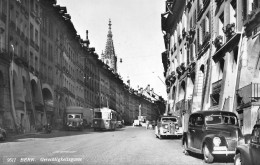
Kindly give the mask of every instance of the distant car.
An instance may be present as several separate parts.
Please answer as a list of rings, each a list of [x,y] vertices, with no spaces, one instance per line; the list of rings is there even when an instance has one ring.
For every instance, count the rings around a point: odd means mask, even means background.
[[[158,120],[157,125],[155,127],[155,136],[159,138],[166,137],[181,137],[183,134],[183,130],[181,126],[180,125],[180,118],[176,116],[161,116]]]
[[[235,113],[231,112],[223,111],[197,111],[199,112],[192,113],[189,118],[188,127],[187,132],[184,132],[182,141],[184,152],[187,156],[191,152],[199,153],[204,155],[204,161],[207,163],[212,163],[215,155],[235,155],[235,150],[237,145],[245,142],[241,131],[239,127],[238,119]]]
[[[122,128],[123,126],[123,125],[122,121],[117,121],[117,126],[118,128]]]
[[[0,127],[0,140],[5,141],[6,139],[6,133],[5,129],[4,129]]]
[[[134,120],[133,126],[135,127],[136,126],[141,126],[140,121],[138,120]]]
[[[236,150],[236,154],[234,160],[234,164],[237,165],[258,165],[260,162],[260,124],[256,124],[253,129],[252,134],[251,134],[249,143],[237,146]]]

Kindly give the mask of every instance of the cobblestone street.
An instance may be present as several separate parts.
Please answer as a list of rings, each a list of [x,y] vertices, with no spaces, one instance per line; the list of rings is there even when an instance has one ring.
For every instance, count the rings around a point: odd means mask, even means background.
[[[203,161],[201,156],[194,155],[190,156],[185,156],[182,152],[181,139],[171,139],[167,138],[161,140],[155,137],[154,130],[147,130],[143,127],[132,127],[128,126],[114,131],[99,131],[95,132],[91,129],[87,129],[82,132],[76,131],[72,131],[68,132],[64,131],[55,131],[50,134],[37,134],[21,135],[10,138],[5,142],[0,143],[1,164],[51,164],[86,164],[90,165],[95,164],[97,165],[102,164],[132,164],[139,165],[152,164],[160,164],[164,165],[171,164],[178,164],[182,165],[187,164],[192,165],[205,164]],[[231,158],[226,162],[221,162],[222,159],[217,160],[217,162],[212,164],[233,164]]]

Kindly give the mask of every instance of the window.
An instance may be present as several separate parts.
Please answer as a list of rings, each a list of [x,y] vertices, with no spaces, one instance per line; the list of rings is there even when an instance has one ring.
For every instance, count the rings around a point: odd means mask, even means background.
[[[259,140],[260,136],[259,138],[260,132],[260,128],[255,127],[253,130],[252,135],[252,142],[255,143],[259,143],[260,141]]]
[[[75,115],[75,118],[79,118],[80,120],[81,116],[82,115],[77,114],[79,115]]]
[[[94,114],[94,118],[102,118],[102,113],[100,112],[95,112]]]
[[[230,15],[230,23],[236,23],[236,16],[237,18],[236,9],[237,7],[236,0],[232,0],[230,4],[230,12],[229,17]]]
[[[195,125],[195,116],[193,115],[191,115],[189,119],[189,126],[191,126]]]
[[[39,30],[35,29],[35,44],[38,45],[38,31]]]
[[[33,33],[34,29],[34,28],[32,24],[30,22],[30,38],[33,42],[33,38],[34,34],[33,36],[34,31]]]
[[[200,126],[204,124],[204,121],[202,116],[197,116],[196,119],[195,124],[196,126]]]
[[[30,8],[32,12],[34,9],[34,0],[30,0]]]

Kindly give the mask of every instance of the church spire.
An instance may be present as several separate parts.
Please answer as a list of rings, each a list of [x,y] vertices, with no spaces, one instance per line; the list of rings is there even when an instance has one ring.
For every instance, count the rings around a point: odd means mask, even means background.
[[[117,73],[117,57],[116,57],[114,48],[113,41],[112,36],[113,38],[111,27],[112,26],[111,19],[109,19],[109,25],[108,23],[109,28],[108,32],[106,45],[104,55],[102,61],[106,64],[116,73]]]
[[[111,20],[112,19],[109,19],[109,23],[108,26],[109,24],[109,29],[107,37],[112,39],[113,35],[112,34],[111,25],[112,27]]]

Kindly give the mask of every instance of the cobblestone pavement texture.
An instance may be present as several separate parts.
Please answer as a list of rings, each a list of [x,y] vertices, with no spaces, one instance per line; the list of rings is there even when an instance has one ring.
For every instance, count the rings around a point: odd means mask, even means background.
[[[181,140],[166,138],[161,140],[155,137],[154,130],[147,130],[143,127],[133,127],[129,126],[112,131],[98,131],[96,132],[91,129],[84,130],[83,132],[77,131],[54,131],[50,134],[44,134],[40,133],[20,135],[11,137],[5,142],[0,142],[0,164],[27,164],[33,165],[44,164],[57,164],[61,165],[66,164],[103,165],[171,165],[200,165],[205,164],[201,155],[197,155],[185,156],[182,152]],[[225,164],[229,165],[233,164],[233,158],[226,159],[222,158],[218,158],[217,162],[212,164],[221,165]]]

